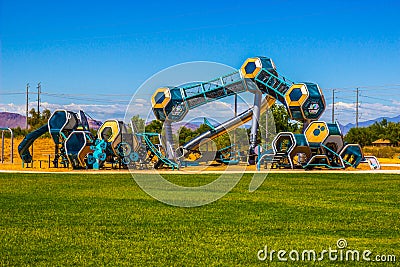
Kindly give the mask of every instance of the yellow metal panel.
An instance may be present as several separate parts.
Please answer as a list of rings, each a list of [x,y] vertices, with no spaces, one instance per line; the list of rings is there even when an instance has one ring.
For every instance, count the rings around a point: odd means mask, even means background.
[[[240,70],[243,78],[255,78],[260,71],[262,67],[261,60],[258,58],[248,58],[242,66]],[[245,67],[250,63],[254,63],[256,67],[255,70],[251,73],[247,73],[245,69]]]
[[[99,128],[98,132],[98,136],[101,140],[102,136],[101,135],[105,128],[110,127],[112,131],[112,133],[108,139],[109,140],[104,140],[107,142],[113,142],[120,132],[119,125],[118,121],[114,120],[108,120],[103,123],[103,125]]]
[[[169,88],[163,87],[165,88],[158,88],[152,96],[151,99],[152,107],[155,108],[161,108],[161,109],[165,107],[169,102],[171,98],[171,96]],[[162,103],[156,103],[156,102],[155,98],[158,93],[163,93],[165,97]]]
[[[268,108],[269,108],[273,105],[275,104],[276,100],[275,98],[269,95],[267,97]]]
[[[300,107],[300,110],[303,118],[305,117],[304,112],[302,108],[302,106],[308,98],[309,94],[308,90],[305,84],[300,84],[302,83],[298,84],[293,84],[286,93],[285,95],[285,99],[287,104],[289,107],[288,111],[290,116],[292,117],[292,113],[291,112],[290,107]],[[298,100],[294,101],[292,101],[290,97],[290,93],[296,89],[300,89],[302,94],[300,98]]]
[[[329,135],[329,131],[326,122],[312,122],[306,130],[305,134],[307,139],[309,143],[323,143],[328,136]]]
[[[261,106],[260,113],[263,113],[274,104],[275,104],[276,100],[275,98],[269,95],[267,95],[266,100],[267,101],[262,103],[264,104]]]
[[[93,150],[89,147],[91,146],[86,146],[79,152],[78,157],[78,159],[81,165],[81,166],[85,166],[86,165],[85,160],[86,155],[90,154],[88,153],[93,153]]]
[[[286,93],[285,95],[285,99],[289,107],[290,106],[295,106],[297,107],[303,105],[307,99],[309,95],[308,89],[307,88],[305,84],[293,84]],[[292,101],[290,98],[290,93],[295,89],[300,89],[302,93],[302,95],[299,100],[295,101]]]

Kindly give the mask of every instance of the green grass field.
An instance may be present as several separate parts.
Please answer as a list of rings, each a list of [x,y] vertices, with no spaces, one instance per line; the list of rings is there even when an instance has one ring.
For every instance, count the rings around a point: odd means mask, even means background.
[[[397,263],[383,264],[362,262],[358,265],[395,266],[400,260],[400,177],[396,175],[346,174],[306,174],[270,174],[262,186],[254,194],[247,191],[251,176],[246,174],[234,190],[218,201],[206,206],[195,208],[180,208],[168,206],[155,200],[141,191],[130,175],[90,174],[0,174],[0,265],[22,266],[97,265],[119,266],[124,265],[149,266],[277,266],[309,265],[310,262],[273,262],[257,260],[257,252],[266,245],[273,250],[322,250],[336,247],[338,238],[346,238],[349,249],[370,250],[376,255],[397,255]],[[202,184],[215,179],[217,175],[170,175],[168,179],[177,183],[189,185]],[[320,266],[355,266],[354,262],[331,262],[327,260],[314,263]]]

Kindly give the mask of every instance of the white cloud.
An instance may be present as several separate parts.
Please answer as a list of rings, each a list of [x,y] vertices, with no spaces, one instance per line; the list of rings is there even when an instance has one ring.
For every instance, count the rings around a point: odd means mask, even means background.
[[[359,108],[359,122],[371,120],[381,117],[395,117],[400,115],[400,101],[393,100],[391,105],[388,105],[380,103],[360,103]],[[356,107],[355,103],[337,102],[335,105],[335,115],[336,119],[342,124],[355,123],[356,117]],[[331,121],[331,116],[332,104],[329,104],[326,110],[321,119],[327,121]]]
[[[113,118],[118,119],[123,119],[125,113],[126,105],[116,104],[107,105],[93,104],[78,104],[72,103],[64,105],[57,104],[45,102],[42,102],[40,106],[41,110],[48,109],[52,112],[57,109],[64,109],[76,112],[83,110],[95,119],[102,120]],[[17,113],[25,116],[25,105],[18,105],[11,103],[5,104],[0,102],[0,111],[5,112]],[[29,102],[29,109],[36,107],[36,102]]]
[[[124,119],[127,106],[120,104],[112,104],[108,105],[98,104],[82,104],[72,103],[64,105],[46,102],[42,102],[40,106],[41,110],[48,109],[52,112],[57,109],[64,109],[76,112],[83,110],[95,119],[101,120],[110,119]],[[185,119],[191,119],[195,117],[202,117],[213,118],[216,120],[224,120],[224,118],[229,118],[233,117],[233,108],[232,104],[221,102],[212,102],[210,103],[190,111]],[[144,118],[154,119],[154,117],[152,113],[151,102],[143,99],[136,99],[131,102],[128,108],[128,117],[139,115]],[[21,104],[19,105],[11,103],[5,104],[0,102],[0,111],[6,112],[17,113],[25,116],[25,105]],[[36,109],[37,102],[29,102],[29,109],[34,108]],[[239,103],[239,110],[245,107],[244,103]]]
[[[41,102],[41,109],[48,109],[53,112],[56,109],[65,109],[77,112],[83,110],[95,119],[104,121],[106,119],[124,119],[127,106],[123,104],[83,104],[71,103],[64,105],[46,102]],[[217,101],[206,104],[190,111],[185,119],[186,121],[191,119],[204,117],[222,122],[233,117],[234,112],[233,103],[229,102]],[[391,104],[373,103],[361,103],[359,110],[360,116],[360,121],[364,121],[374,119],[381,117],[394,117],[400,115],[400,101],[393,100]],[[130,104],[128,110],[128,117],[138,115],[149,120],[153,119],[154,117],[151,107],[151,101],[141,98],[133,100]],[[336,119],[342,124],[355,123],[355,103],[337,102],[335,108]],[[0,103],[0,111],[7,112],[11,112],[25,115],[25,104],[4,103]],[[321,119],[327,121],[331,121],[331,114],[332,104],[329,104]],[[238,111],[239,113],[252,106],[241,101],[238,104]],[[30,108],[36,107],[37,102],[30,102],[29,105]]]
[[[2,102],[0,105],[0,111],[4,112],[8,112],[21,114],[24,115],[25,113],[25,105],[17,105],[13,103],[3,104]]]

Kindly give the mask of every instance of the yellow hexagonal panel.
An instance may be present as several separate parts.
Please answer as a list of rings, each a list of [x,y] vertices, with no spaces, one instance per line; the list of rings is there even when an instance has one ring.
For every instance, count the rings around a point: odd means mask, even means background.
[[[305,135],[309,143],[323,143],[328,136],[329,134],[329,130],[327,125],[326,122],[322,122],[316,121],[317,122],[312,122],[308,127],[305,132]]]
[[[262,64],[260,59],[258,58],[248,58],[242,66],[240,70],[243,78],[255,78],[260,71],[262,67]]]
[[[307,88],[305,84],[293,84],[286,93],[285,95],[285,99],[289,107],[290,106],[301,106],[307,99],[309,95],[308,89]]]
[[[162,88],[158,88],[152,96],[151,99],[152,107],[155,108],[159,108],[163,109],[169,102],[171,98],[171,96],[169,88],[164,87]]]
[[[103,132],[107,127],[111,131],[108,135],[106,140],[105,141],[109,142],[113,142],[116,138],[120,132],[119,124],[117,120],[108,120],[104,122],[98,130],[97,134],[99,139],[103,139]]]

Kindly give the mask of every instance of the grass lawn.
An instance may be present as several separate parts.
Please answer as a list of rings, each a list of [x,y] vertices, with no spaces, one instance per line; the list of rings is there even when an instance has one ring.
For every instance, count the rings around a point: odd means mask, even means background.
[[[254,194],[247,191],[251,176],[246,174],[234,190],[218,201],[206,206],[195,208],[180,208],[168,206],[155,200],[140,190],[130,175],[90,174],[0,174],[0,265],[25,266],[88,265],[184,266],[277,266],[309,265],[311,262],[280,262],[258,261],[257,252],[265,247],[276,250],[314,250],[318,252],[331,247],[335,250],[337,239],[346,238],[349,249],[370,250],[376,255],[397,255],[397,263],[383,264],[361,262],[359,265],[393,266],[400,262],[400,175],[344,174],[318,174],[270,174],[262,186]],[[169,175],[168,179],[179,184],[193,185],[214,180],[217,175]],[[331,262],[327,260],[314,263],[320,266],[355,266],[354,262]]]

